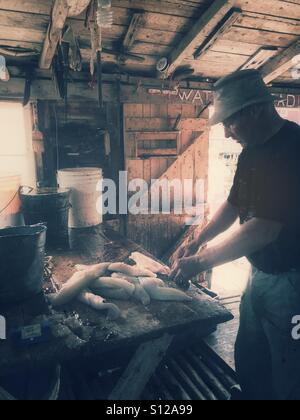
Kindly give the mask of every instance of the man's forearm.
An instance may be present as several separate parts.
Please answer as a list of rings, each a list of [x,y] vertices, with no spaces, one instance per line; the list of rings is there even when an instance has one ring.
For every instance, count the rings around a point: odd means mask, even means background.
[[[198,241],[200,247],[204,245],[212,240],[224,232],[228,229],[235,223],[238,218],[238,210],[228,202],[225,202],[215,215],[212,220],[203,230],[199,236]]]
[[[228,239],[219,245],[213,247],[202,252],[199,258],[199,270],[202,272],[210,269],[238,259],[245,256],[248,256],[262,249],[266,246],[275,241],[281,231],[282,227],[279,223],[257,219],[253,219],[244,225]]]

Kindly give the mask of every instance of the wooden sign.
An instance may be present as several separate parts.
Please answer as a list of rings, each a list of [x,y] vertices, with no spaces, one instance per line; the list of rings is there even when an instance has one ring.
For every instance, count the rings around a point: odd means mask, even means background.
[[[172,101],[192,104],[196,106],[200,106],[202,107],[207,105],[213,101],[213,96],[212,92],[208,91],[193,89],[183,89],[178,87],[172,90],[168,89],[158,89],[156,88],[148,89],[148,94],[154,97],[156,96],[163,97]]]

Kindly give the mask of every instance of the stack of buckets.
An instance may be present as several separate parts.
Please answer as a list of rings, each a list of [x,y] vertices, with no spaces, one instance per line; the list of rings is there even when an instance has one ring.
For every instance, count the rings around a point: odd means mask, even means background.
[[[22,206],[22,211],[24,216],[25,224],[28,226],[36,225],[40,223],[47,225],[47,248],[58,247],[68,247],[68,223],[70,204],[70,190],[66,189],[50,188],[46,188],[34,189],[26,187],[23,187],[20,194]]]
[[[47,225],[47,246],[53,246],[62,245],[68,241],[68,228],[86,228],[99,225],[103,220],[102,212],[97,207],[97,201],[100,195],[97,187],[102,178],[102,170],[99,168],[76,168],[72,169],[64,169],[58,171],[58,180],[59,188],[46,188],[34,189],[27,187],[20,188],[21,182],[21,175],[11,174],[0,175],[0,229],[9,226],[20,226],[24,224],[28,226],[43,223]]]

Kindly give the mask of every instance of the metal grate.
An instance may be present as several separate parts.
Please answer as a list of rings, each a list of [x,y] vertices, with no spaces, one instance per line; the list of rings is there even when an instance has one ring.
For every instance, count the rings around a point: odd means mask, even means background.
[[[148,400],[180,400],[184,401],[195,400],[229,400],[232,395],[232,389],[238,388],[235,372],[215,353],[203,342],[198,345],[186,350],[180,352],[167,358],[156,372],[144,392],[143,399]]]

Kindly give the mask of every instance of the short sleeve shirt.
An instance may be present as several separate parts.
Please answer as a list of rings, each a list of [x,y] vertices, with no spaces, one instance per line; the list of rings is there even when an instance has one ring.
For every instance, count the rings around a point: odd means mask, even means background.
[[[263,249],[247,257],[256,268],[267,273],[279,273],[300,269],[300,128],[297,124],[287,121],[279,132],[265,144],[244,149],[239,159],[238,166],[233,185],[228,201],[233,205],[238,208],[241,225],[253,218],[258,218],[282,223],[283,228],[277,240]]]

